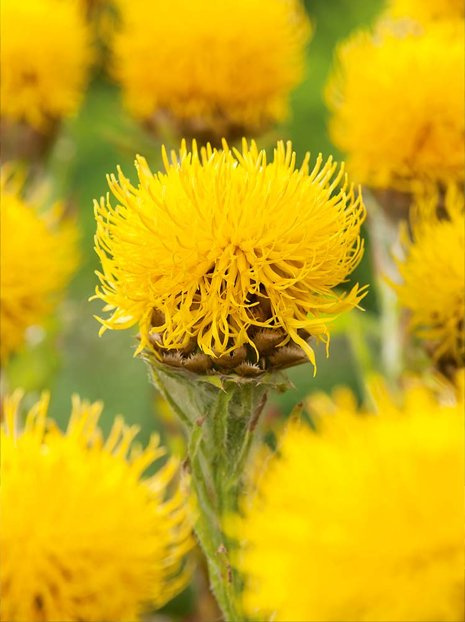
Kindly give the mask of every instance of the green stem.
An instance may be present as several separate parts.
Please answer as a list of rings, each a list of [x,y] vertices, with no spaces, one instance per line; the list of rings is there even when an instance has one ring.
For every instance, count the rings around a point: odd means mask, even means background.
[[[369,216],[368,224],[370,233],[370,239],[375,271],[375,281],[380,310],[381,359],[384,375],[393,388],[395,387],[403,368],[402,333],[400,325],[400,317],[397,297],[386,279],[397,280],[397,271],[393,259],[393,252],[398,240],[398,230],[395,224],[388,219],[372,195],[367,193],[367,201]]]
[[[289,386],[283,375],[269,375],[256,380],[240,378],[236,376],[202,376],[161,365],[148,354],[147,359],[151,370],[153,381],[185,425],[188,437],[188,455],[192,478],[192,485],[198,501],[196,531],[199,542],[207,558],[211,588],[228,622],[240,622],[244,620],[240,605],[242,585],[241,578],[233,566],[232,555],[237,544],[223,529],[223,518],[238,509],[244,473],[253,442],[255,428],[265,403],[268,390],[272,388],[283,390]]]
[[[193,457],[189,451],[191,466],[193,487],[198,500],[199,514],[196,523],[196,533],[200,544],[206,556],[212,590],[222,610],[226,620],[231,621],[240,620],[236,608],[236,599],[229,593],[228,586],[229,573],[228,566],[224,567],[221,557],[224,546],[221,536],[221,529],[211,496],[206,484],[207,477],[202,468],[199,452]]]

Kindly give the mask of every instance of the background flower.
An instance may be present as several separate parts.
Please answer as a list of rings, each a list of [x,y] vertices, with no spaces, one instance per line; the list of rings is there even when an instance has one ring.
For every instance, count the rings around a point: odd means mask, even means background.
[[[465,105],[464,100],[464,21],[458,20],[454,22],[430,24],[426,30],[388,21],[380,23],[373,34],[367,31],[358,31],[339,47],[336,58],[336,66],[327,87],[327,98],[331,111],[330,130],[334,143],[348,155],[348,170],[356,181],[374,187],[410,190],[412,181],[432,180],[444,183],[463,180],[464,168]]]
[[[48,212],[38,213],[36,205],[29,204],[21,197],[19,184],[14,180],[7,180],[7,171],[3,170],[1,179],[0,236],[1,241],[0,254],[2,268],[0,272],[0,356],[2,363],[23,345],[26,328],[42,323],[55,305],[77,264],[77,233],[75,224],[71,221],[62,221],[62,207],[57,204]]]
[[[392,15],[399,17],[409,17],[427,23],[432,20],[441,19],[457,19],[464,18],[465,14],[465,6],[462,0],[442,0],[439,2],[436,0],[391,0],[388,6]]]
[[[280,456],[272,459],[258,481],[258,491],[251,502],[244,501],[245,516],[236,523],[235,531],[244,548],[238,564],[246,574],[245,607],[250,619],[303,620],[323,622],[341,621],[408,621],[431,620],[458,621],[463,619],[464,561],[463,538],[463,476],[464,460],[463,401],[442,403],[425,386],[415,385],[407,390],[400,406],[380,386],[375,393],[379,417],[371,413],[360,416],[355,411],[355,400],[342,393],[333,405],[320,398],[311,405],[321,414],[317,419],[318,434],[301,424],[291,423],[280,445]]]
[[[137,620],[145,607],[161,606],[181,589],[186,581],[186,573],[182,570],[184,553],[192,546],[185,497],[179,487],[169,489],[178,464],[172,459],[152,476],[143,479],[143,474],[164,452],[154,435],[145,449],[131,447],[138,428],[125,426],[121,418],[116,419],[107,440],[103,440],[101,432],[97,426],[102,407],[100,403],[89,404],[74,397],[72,411],[66,434],[46,419],[49,398],[44,395],[29,411],[24,429],[20,431],[17,411],[21,395],[17,392],[4,403],[4,425],[1,432],[1,521],[0,542],[2,552],[0,618],[9,622],[72,621],[85,620],[91,622]]]
[[[461,366],[465,365],[465,267],[464,263],[465,245],[465,218],[463,189],[450,185],[443,200],[437,192],[418,198],[412,214],[412,239],[405,231],[404,236],[405,257],[396,261],[403,282],[396,287],[400,303],[411,312],[410,327],[421,337],[431,343],[435,360],[440,359]]]
[[[216,3],[209,0],[176,0],[169,2],[145,3],[128,0],[119,0],[122,26],[113,43],[113,73],[121,85],[128,108],[133,116],[158,126],[171,120],[177,121],[180,135],[188,133],[197,136],[205,132],[213,137],[229,136],[261,131],[287,115],[289,91],[302,79],[305,46],[309,33],[309,22],[299,0],[225,0]]]
[[[82,97],[91,58],[90,40],[78,1],[72,0],[2,0],[0,14],[2,49],[0,59],[0,69],[2,76],[0,91],[1,120],[25,122],[37,129],[46,130],[52,121],[74,113]]]
[[[310,335],[329,343],[328,318],[357,305],[364,293],[357,284],[347,293],[335,293],[334,288],[344,282],[364,253],[359,230],[365,214],[361,199],[343,176],[343,169],[330,159],[323,164],[321,156],[310,171],[308,153],[301,168],[296,168],[291,144],[278,143],[271,161],[267,162],[265,152],[244,141],[241,152],[224,144],[223,150],[193,146],[189,152],[184,142],[178,158],[173,152],[171,161],[164,155],[166,173],[153,174],[142,157],[136,160],[140,184],[135,188],[119,169],[118,179],[110,176],[109,185],[118,202],[115,208],[104,198],[95,206],[97,223],[96,249],[102,263],[101,285],[95,294],[107,303],[110,318],[101,320],[104,328],[123,329],[139,323],[141,338],[140,350],[147,347],[189,355],[198,350],[215,359],[229,355],[228,367],[240,366],[248,357],[245,346],[250,347],[250,358],[256,362],[261,351],[292,343],[303,349],[314,364],[314,352],[306,341]]]

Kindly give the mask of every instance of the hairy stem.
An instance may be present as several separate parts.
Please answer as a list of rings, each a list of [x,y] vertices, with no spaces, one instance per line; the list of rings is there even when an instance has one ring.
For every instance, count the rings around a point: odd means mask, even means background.
[[[240,607],[242,586],[241,578],[233,565],[232,556],[237,545],[223,528],[223,519],[231,513],[237,511],[242,490],[245,469],[253,442],[255,428],[265,404],[268,391],[273,388],[280,390],[287,388],[287,382],[283,376],[273,375],[258,380],[242,379],[230,376],[200,376],[187,372],[172,369],[160,364],[148,357],[153,381],[183,422],[188,435],[188,457],[192,478],[192,484],[197,500],[196,535],[207,559],[211,588],[228,622],[241,622],[244,618]]]
[[[393,252],[398,242],[398,231],[396,225],[388,219],[372,195],[368,194],[367,198],[369,217],[368,223],[370,234],[371,246],[375,271],[375,283],[381,314],[380,324],[381,346],[381,359],[383,372],[389,383],[395,386],[403,368],[402,334],[397,297],[392,288],[388,283],[388,279],[394,281],[398,278],[393,258]]]

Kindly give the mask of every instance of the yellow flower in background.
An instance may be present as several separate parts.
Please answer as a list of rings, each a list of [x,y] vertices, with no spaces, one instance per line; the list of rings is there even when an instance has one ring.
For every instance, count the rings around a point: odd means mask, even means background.
[[[39,130],[45,130],[52,121],[73,114],[79,105],[86,82],[91,56],[90,40],[79,3],[72,0],[2,0],[0,11],[0,30],[2,45],[0,60],[0,68],[2,77],[0,89],[0,107],[2,120],[24,122]]]
[[[374,34],[359,31],[338,47],[335,69],[327,86],[327,100],[331,110],[330,131],[334,144],[347,154],[347,169],[356,181],[372,187],[410,190],[413,182],[428,180],[444,183],[463,180],[465,167],[464,145],[465,127],[464,80],[463,67],[465,63],[463,21],[457,20],[452,23],[433,23],[426,29],[388,21],[379,24]]]
[[[117,418],[107,439],[103,438],[97,423],[103,406],[99,403],[90,404],[75,397],[67,430],[64,434],[47,418],[48,396],[43,396],[30,410],[23,430],[19,430],[18,410],[21,394],[17,392],[4,403],[4,425],[1,432],[1,523],[0,538],[2,557],[0,580],[2,595],[0,602],[0,620],[7,622],[63,622],[84,620],[89,622],[138,620],[145,607],[161,606],[185,586],[187,577],[183,564],[184,553],[192,546],[184,494],[178,486],[173,490],[172,481],[177,469],[177,462],[171,459],[153,475],[143,480],[143,474],[164,452],[154,436],[145,449],[132,446],[138,428],[125,426],[121,418]]]
[[[388,5],[390,13],[394,16],[399,17],[410,17],[423,23],[427,23],[432,20],[443,19],[452,19],[463,18],[465,14],[465,5],[463,0],[391,0]]]
[[[218,3],[207,0],[174,0],[170,2],[142,3],[138,1],[118,0],[123,24],[113,43],[113,72],[121,86],[128,109],[137,118],[155,125],[170,121],[176,122],[182,136],[188,131],[193,137],[205,132],[219,138],[224,135],[231,137],[264,130],[276,121],[281,121],[287,116],[289,92],[302,78],[306,44],[310,30],[309,21],[299,0],[224,0]]]
[[[441,402],[425,386],[415,385],[407,390],[400,406],[379,386],[377,393],[377,416],[371,413],[360,414],[355,411],[355,400],[343,392],[331,407],[320,397],[315,405],[321,414],[317,419],[318,434],[302,424],[291,424],[282,440],[279,456],[272,459],[258,481],[258,490],[252,500],[244,503],[245,516],[237,519],[233,529],[241,541],[240,568],[246,575],[244,603],[249,618],[255,620],[305,620],[309,622],[360,621],[381,622],[462,621],[464,613],[464,507],[463,503],[464,457],[463,402]]]
[[[434,359],[461,366],[465,365],[465,329],[464,325],[465,307],[465,221],[463,188],[450,186],[441,202],[437,193],[419,198],[412,213],[411,224],[413,240],[405,231],[404,237],[405,257],[396,261],[403,282],[396,287],[400,303],[411,312],[410,326],[418,335],[432,344]]]
[[[292,343],[315,364],[313,348],[307,343],[310,336],[329,343],[329,320],[338,314],[357,305],[365,292],[357,284],[346,294],[333,289],[345,281],[364,253],[359,229],[366,213],[361,198],[348,183],[342,168],[330,158],[325,164],[320,155],[311,170],[308,153],[301,167],[297,169],[291,144],[278,143],[271,161],[267,161],[266,152],[243,140],[242,151],[229,148],[224,141],[222,151],[207,147],[199,150],[194,142],[190,152],[183,141],[179,155],[172,151],[170,160],[163,149],[165,171],[153,175],[144,158],[136,158],[139,185],[134,187],[122,172],[108,178],[110,188],[118,203],[113,207],[108,196],[95,203],[97,225],[96,250],[102,263],[101,284],[95,295],[107,303],[105,310],[111,313],[109,319],[101,319],[104,329],[123,329],[139,324],[141,344],[138,350],[154,349],[169,362],[182,364],[198,351],[226,368],[238,367],[246,374],[264,371],[265,365],[277,366],[292,353]]]
[[[62,220],[62,209],[59,204],[47,212],[39,213],[35,204],[30,204],[21,197],[20,190],[15,180],[8,180],[4,170],[1,177],[0,231],[0,259],[1,263],[0,280],[0,359],[3,364],[10,354],[20,349],[24,343],[26,329],[42,323],[54,307],[77,264],[77,232],[74,222]]]

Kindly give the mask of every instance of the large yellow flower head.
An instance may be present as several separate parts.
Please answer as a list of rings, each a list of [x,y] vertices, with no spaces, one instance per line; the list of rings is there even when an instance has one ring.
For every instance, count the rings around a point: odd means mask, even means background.
[[[182,134],[209,133],[217,137],[224,135],[231,137],[260,131],[276,121],[281,121],[287,114],[287,101],[289,93],[302,77],[305,48],[309,33],[309,22],[299,0],[223,0],[219,3],[208,0],[175,0],[171,2],[144,3],[121,0],[122,29],[114,38],[114,72],[121,85],[128,109],[138,118],[155,124],[170,120],[177,121]]]
[[[0,102],[1,118],[9,121],[24,122],[37,129],[46,129],[51,122],[75,112],[82,95],[91,58],[90,39],[78,2],[71,0],[2,0],[0,11],[0,29],[2,46],[0,60],[0,69],[2,77],[0,89]]]
[[[69,622],[136,621],[145,607],[161,606],[186,584],[186,572],[183,568],[183,557],[191,545],[190,529],[185,498],[179,487],[168,493],[178,463],[170,460],[152,476],[143,479],[143,474],[164,452],[155,436],[145,449],[131,447],[138,428],[125,426],[121,418],[117,418],[107,439],[103,438],[97,422],[103,405],[82,402],[75,396],[67,430],[64,434],[47,417],[48,397],[44,396],[29,411],[24,429],[20,432],[17,412],[20,396],[18,392],[4,402],[4,423],[1,433],[1,499],[0,538],[2,561],[0,568],[0,620],[7,622]]]
[[[463,0],[390,0],[388,7],[392,15],[398,17],[408,17],[419,21],[423,23],[428,23],[432,20],[445,19],[463,19],[465,15],[465,5]]]
[[[61,209],[58,205],[48,212],[38,213],[36,205],[30,204],[22,199],[17,183],[7,180],[7,176],[2,174],[1,182],[0,223],[0,359],[3,364],[11,353],[18,350],[23,345],[26,328],[42,323],[53,308],[77,263],[77,233],[74,223],[62,221],[60,215]]]
[[[412,212],[412,239],[408,234],[404,234],[405,257],[396,261],[403,282],[396,287],[401,304],[411,312],[410,326],[420,336],[432,343],[435,358],[461,366],[465,365],[465,267],[464,263],[465,247],[465,218],[463,189],[450,185],[443,201],[438,206],[438,197],[435,193],[419,198]]]
[[[301,167],[297,169],[291,144],[278,143],[272,161],[267,161],[266,154],[244,140],[242,150],[229,149],[225,141],[222,151],[206,147],[199,150],[194,142],[190,152],[183,141],[179,156],[173,151],[170,161],[163,150],[165,171],[153,175],[143,157],[135,160],[140,183],[134,187],[119,169],[118,179],[113,175],[107,180],[118,203],[113,208],[108,197],[95,204],[97,224],[96,249],[102,263],[101,285],[96,292],[112,313],[109,319],[102,320],[103,328],[120,329],[139,324],[141,341],[139,349],[155,348],[159,355],[188,364],[190,356],[196,352],[212,358],[219,366],[247,368],[251,373],[263,371],[266,361],[261,355],[272,353],[270,364],[276,365],[290,353],[292,343],[314,363],[314,353],[307,341],[310,335],[327,342],[329,338],[328,319],[358,304],[364,294],[357,284],[346,294],[333,291],[359,263],[363,250],[360,229],[365,213],[361,198],[343,175],[343,169],[330,159],[324,164],[320,155],[310,171],[308,153]],[[259,363],[259,367],[250,367],[250,361]]]
[[[363,31],[357,33],[339,47],[336,67],[327,87],[327,99],[332,112],[330,130],[334,143],[348,155],[347,167],[356,181],[373,187],[411,190],[412,182],[431,180],[440,182],[459,181],[464,178],[465,152],[464,146],[465,128],[464,79],[463,68],[465,62],[463,20],[452,22],[430,24],[426,30],[388,22],[381,23],[374,34]]]
[[[426,387],[416,386],[406,392],[404,403],[399,406],[384,392],[380,392],[377,405],[378,414],[357,414],[353,400],[343,394],[330,409],[320,398],[318,406],[327,411],[317,421],[318,434],[301,424],[290,425],[280,447],[280,457],[273,457],[258,481],[257,493],[236,526],[243,547],[239,566],[246,576],[245,607],[250,619],[261,620],[324,622],[381,622],[462,621],[464,613],[464,507],[463,503],[464,469],[463,403],[440,403]]]

